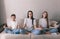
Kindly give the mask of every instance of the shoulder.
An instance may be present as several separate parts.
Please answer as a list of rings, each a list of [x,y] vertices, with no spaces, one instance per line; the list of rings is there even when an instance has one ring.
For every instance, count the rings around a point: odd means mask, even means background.
[[[29,19],[27,18],[25,18],[24,21],[25,22]]]
[[[29,19],[27,18],[23,19],[25,20]]]

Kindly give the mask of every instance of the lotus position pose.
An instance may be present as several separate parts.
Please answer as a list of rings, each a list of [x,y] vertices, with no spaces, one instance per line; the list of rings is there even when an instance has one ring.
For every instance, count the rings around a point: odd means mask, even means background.
[[[33,13],[30,9],[27,14],[27,18],[25,18],[24,23],[25,30],[29,33],[36,34],[38,35],[40,32],[40,30],[37,30],[36,27],[36,20],[37,19],[33,18]],[[34,31],[35,31],[35,32],[34,33]]]
[[[42,28],[42,32],[43,34],[48,33],[49,33],[49,28],[48,30],[49,26],[48,16],[48,12],[46,11],[45,10],[42,14],[42,17],[39,21],[39,27]]]
[[[19,34],[22,33],[22,35],[24,30],[19,28],[19,26],[16,20],[16,16],[17,15],[13,14],[11,15],[11,19],[8,19],[7,22],[7,27],[3,27],[6,29],[4,31],[7,33],[15,34]]]

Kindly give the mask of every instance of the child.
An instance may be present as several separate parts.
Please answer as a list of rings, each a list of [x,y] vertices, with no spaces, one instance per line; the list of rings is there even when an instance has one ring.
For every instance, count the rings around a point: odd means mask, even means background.
[[[26,29],[27,33],[33,33],[35,30],[34,30],[36,27],[36,21],[33,17],[33,13],[30,9],[27,14],[27,18],[25,18],[24,23],[25,31]],[[39,33],[39,31],[38,32],[37,30],[35,31]],[[36,33],[36,34],[37,34],[38,33]]]
[[[49,27],[48,17],[48,13],[49,12],[45,11],[42,13],[42,17],[39,21],[39,27],[42,28],[43,33],[50,33],[48,32],[47,32]]]
[[[28,11],[27,15],[27,19],[26,17],[24,21],[24,26],[27,31],[30,32],[34,29],[36,25],[36,21],[33,17],[33,12],[32,11]]]
[[[19,33],[18,24],[16,20],[16,16],[17,15],[13,14],[12,13],[11,18],[10,20],[7,20],[7,26],[9,27],[5,28],[5,32],[8,33],[12,33],[13,34],[17,33],[18,34]]]

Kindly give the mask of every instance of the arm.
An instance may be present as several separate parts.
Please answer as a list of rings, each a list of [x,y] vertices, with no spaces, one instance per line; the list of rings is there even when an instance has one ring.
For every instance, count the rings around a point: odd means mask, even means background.
[[[10,22],[10,19],[7,19],[7,28],[12,29]]]
[[[6,28],[13,29],[11,28],[13,27],[9,26]]]
[[[39,22],[39,28],[43,28],[41,24],[42,24],[42,19],[40,19]]]
[[[24,29],[26,26],[26,24],[24,24],[23,27]]]
[[[20,29],[20,25],[16,25],[18,26],[15,28]]]
[[[41,25],[41,20],[39,20],[39,24],[37,28],[36,29],[42,30],[43,28]]]
[[[24,19],[23,29],[24,27],[25,29],[26,25],[27,19]]]
[[[34,20],[34,29],[38,28],[37,27],[36,24],[36,20]]]

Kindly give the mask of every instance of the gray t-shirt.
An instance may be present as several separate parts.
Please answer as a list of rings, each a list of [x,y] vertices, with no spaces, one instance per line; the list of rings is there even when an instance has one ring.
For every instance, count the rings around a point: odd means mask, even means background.
[[[26,24],[25,30],[26,28],[29,32],[30,31],[32,30],[34,25],[36,25],[36,20],[34,18],[33,23],[32,25],[32,19],[28,18],[25,18],[24,23],[25,24]]]

